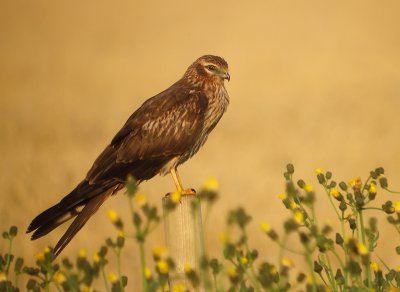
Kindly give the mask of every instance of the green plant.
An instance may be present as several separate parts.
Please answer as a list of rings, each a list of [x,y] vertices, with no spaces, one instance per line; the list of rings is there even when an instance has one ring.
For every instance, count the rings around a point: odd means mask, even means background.
[[[375,168],[364,182],[360,178],[352,179],[348,183],[335,181],[331,172],[316,171],[317,180],[335,214],[339,227],[336,231],[332,226],[322,223],[316,212],[316,200],[317,196],[313,187],[301,179],[294,181],[294,167],[290,163],[284,173],[286,192],[279,196],[290,217],[283,221],[283,230],[280,235],[269,223],[261,223],[261,229],[279,248],[278,258],[260,259],[258,250],[250,246],[248,228],[253,218],[241,207],[228,212],[226,232],[222,235],[223,249],[219,258],[208,258],[206,249],[199,272],[189,266],[185,267],[185,274],[194,290],[204,287],[208,291],[285,291],[297,289],[309,291],[383,291],[400,288],[400,268],[390,267],[375,253],[380,238],[377,218],[365,216],[367,212],[384,212],[387,216],[387,223],[393,227],[393,232],[400,235],[400,202],[391,202],[377,203],[379,188],[390,192],[383,168]],[[23,258],[13,256],[12,245],[18,230],[13,226],[8,231],[3,233],[7,252],[0,254],[0,291],[19,291],[23,286],[28,291],[93,291],[94,279],[101,278],[104,284],[102,290],[111,291],[125,291],[129,278],[121,272],[121,262],[126,240],[136,240],[140,253],[142,285],[143,291],[188,291],[182,284],[168,288],[168,279],[176,277],[175,265],[166,248],[161,245],[153,249],[153,262],[147,264],[145,257],[149,245],[148,236],[163,221],[156,207],[149,204],[145,196],[137,193],[136,182],[130,177],[126,187],[131,216],[133,231],[127,230],[126,225],[115,210],[109,210],[107,214],[110,220],[117,230],[116,239],[107,238],[104,245],[94,254],[92,259],[88,259],[85,250],[81,249],[76,258],[53,261],[52,249],[47,247],[36,255],[36,264],[32,267],[25,266]],[[208,213],[218,196],[216,180],[210,180],[198,194]],[[164,212],[165,217],[179,205],[181,197],[180,193],[173,193],[168,199]],[[308,271],[296,271],[290,253],[300,256],[307,267]],[[288,239],[298,238],[300,248],[297,249],[288,244]],[[116,259],[116,267],[110,267],[108,259],[112,254]],[[26,283],[21,285],[21,274],[25,275]],[[400,255],[400,244],[393,253]]]

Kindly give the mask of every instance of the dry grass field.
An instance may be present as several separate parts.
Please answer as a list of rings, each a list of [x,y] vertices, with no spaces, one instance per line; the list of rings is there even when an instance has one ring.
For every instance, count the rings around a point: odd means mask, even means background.
[[[231,81],[226,86],[231,97],[230,108],[199,154],[179,169],[185,186],[197,188],[209,177],[217,177],[220,183],[221,197],[208,219],[214,224],[207,226],[207,238],[212,254],[219,252],[218,234],[224,230],[226,211],[237,206],[244,206],[254,219],[251,232],[252,243],[272,262],[275,257],[275,247],[259,230],[259,222],[268,221],[277,226],[288,216],[277,196],[284,188],[282,173],[288,161],[295,165],[297,175],[316,185],[314,169],[318,167],[332,171],[338,180],[347,180],[356,176],[366,177],[371,168],[384,166],[392,189],[400,189],[400,17],[400,1],[204,1],[195,3],[188,1],[83,1],[0,1],[0,229],[4,230],[13,224],[24,230],[35,215],[56,202],[82,179],[94,160],[129,116],[144,100],[168,87],[179,78],[190,63],[202,54],[216,54],[224,57],[230,65]],[[114,236],[115,231],[105,215],[108,208],[116,208],[128,221],[128,206],[122,193],[106,203],[64,251],[64,255],[75,255],[80,247],[86,247],[90,254],[99,247],[107,235]],[[34,243],[23,234],[18,237],[15,252],[30,257],[47,245],[54,245],[65,227]],[[152,203],[160,205],[161,197],[175,187],[169,177],[157,177],[139,187]],[[130,242],[124,260],[124,268],[133,286],[138,276],[137,246]],[[399,243],[398,235],[392,237],[392,230],[382,227],[380,255],[393,265],[392,250],[387,249]],[[335,215],[329,210],[321,189],[321,195],[318,213],[328,221]],[[149,247],[163,242],[162,225],[151,238]],[[395,196],[378,195],[380,200]],[[380,216],[379,224],[383,225],[385,218]]]

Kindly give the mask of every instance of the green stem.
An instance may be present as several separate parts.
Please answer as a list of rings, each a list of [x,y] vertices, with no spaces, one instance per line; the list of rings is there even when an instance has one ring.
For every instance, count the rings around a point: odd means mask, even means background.
[[[315,275],[313,267],[313,264],[310,251],[308,247],[305,244],[306,251],[305,255],[307,263],[309,267],[310,271],[312,290],[313,292],[317,292],[316,281]]]
[[[347,287],[348,283],[348,271],[346,267],[347,267],[348,261],[348,255],[347,251],[346,251],[343,246],[344,251],[345,265],[342,264],[343,272],[344,270],[345,287]],[[346,232],[344,220],[344,211],[342,211],[341,222],[341,228],[342,238],[346,238]],[[340,259],[336,253],[334,250],[334,255],[335,253],[336,257]]]
[[[107,279],[104,268],[104,265],[102,265],[101,268],[102,275],[105,286],[107,292],[110,292],[110,289]]]
[[[11,259],[12,243],[13,239],[11,239],[13,238],[9,239],[9,244],[8,253],[5,269],[7,279],[8,281],[8,273],[9,267],[11,263]]]
[[[145,260],[145,253],[144,242],[142,241],[139,242],[140,256],[141,269],[142,279],[142,283],[143,291],[147,292],[148,290],[147,280],[145,276],[145,267],[146,269]]]
[[[359,213],[360,229],[361,233],[362,241],[365,246],[367,246],[367,244],[365,236],[365,229],[363,217],[362,211],[360,209]],[[366,276],[368,280],[368,287],[371,288],[372,288],[372,281],[371,276],[372,278],[370,266],[368,262],[366,265],[365,263],[365,270]]]
[[[119,280],[120,287],[121,291],[125,290],[123,288],[122,276],[121,271],[121,251],[119,247],[116,252],[117,258],[117,268]]]
[[[334,291],[338,291],[337,290],[336,282],[333,275],[331,263],[329,258],[327,254],[325,254],[325,262],[327,262],[328,266],[328,271],[326,271],[328,277],[330,282],[333,287]]]

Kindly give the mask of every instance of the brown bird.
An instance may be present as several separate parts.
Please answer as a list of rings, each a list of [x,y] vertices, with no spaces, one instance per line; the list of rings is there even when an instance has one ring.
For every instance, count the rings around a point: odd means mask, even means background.
[[[183,193],[190,191],[184,189],[180,181],[176,168],[194,155],[205,142],[209,134],[214,128],[226,110],[229,103],[229,97],[224,85],[224,79],[230,80],[227,62],[221,57],[209,55],[205,55],[196,60],[193,64],[189,66],[182,78],[167,89],[144,102],[129,118],[126,123],[96,160],[84,179],[66,196],[58,203],[41,213],[33,220],[28,228],[27,233],[34,232],[30,239],[34,240],[47,234],[64,222],[76,217],[56,246],[53,253],[57,256],[109,196],[116,194],[126,183],[128,175],[132,175],[138,183],[150,179],[158,174],[164,175],[171,172],[177,190]]]

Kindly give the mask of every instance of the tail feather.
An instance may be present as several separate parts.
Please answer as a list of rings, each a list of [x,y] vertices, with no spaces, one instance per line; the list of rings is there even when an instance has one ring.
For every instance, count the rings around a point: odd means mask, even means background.
[[[45,211],[41,215],[47,215],[47,217],[41,218],[36,217],[32,222],[28,228],[27,233],[34,231],[31,237],[32,241],[46,235],[60,225],[78,215],[80,212],[77,207],[70,210],[64,210],[60,209],[59,203]]]
[[[99,208],[108,197],[113,193],[113,189],[111,189],[89,200],[85,206],[61,238],[55,247],[54,252],[55,256],[58,256],[61,252],[77,233],[85,224],[89,219]]]
[[[33,232],[31,239],[34,240],[39,238],[49,233],[63,223],[75,217],[76,218],[56,245],[54,252],[56,256],[60,253],[76,234],[84,225],[94,213],[98,210],[101,205],[108,197],[121,188],[119,184],[114,182],[112,183],[98,185],[90,184],[86,181],[83,181],[69,194],[65,197],[57,204],[44,211],[35,218],[33,220],[27,229],[27,233]]]

